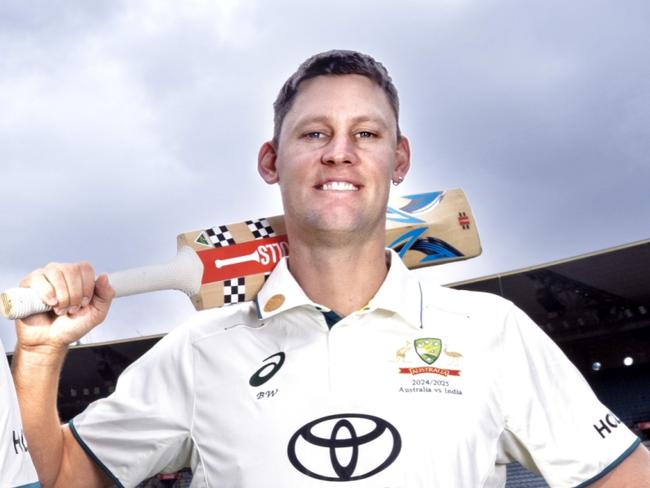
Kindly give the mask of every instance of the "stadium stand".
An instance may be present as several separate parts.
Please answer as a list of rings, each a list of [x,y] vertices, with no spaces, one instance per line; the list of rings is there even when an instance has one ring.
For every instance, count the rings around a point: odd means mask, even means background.
[[[650,239],[590,254],[520,270],[448,285],[455,288],[495,293],[513,301],[537,322],[544,331],[557,343],[580,370],[601,400],[627,425],[636,431],[646,444],[650,445],[650,272]],[[58,402],[61,417],[64,422],[82,411],[89,403],[111,393],[121,372],[156,343],[162,336],[153,336],[109,343],[72,346],[62,373]],[[548,486],[541,477],[534,475],[515,463],[508,466],[507,488],[537,488]],[[190,470],[182,470],[175,479],[158,476],[140,484],[142,488],[161,487],[183,488],[189,486],[191,478]],[[623,364],[625,357],[633,361],[628,367]]]

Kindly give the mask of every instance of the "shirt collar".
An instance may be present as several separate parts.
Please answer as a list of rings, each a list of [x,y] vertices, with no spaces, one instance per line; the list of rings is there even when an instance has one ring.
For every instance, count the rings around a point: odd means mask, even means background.
[[[288,262],[285,256],[278,263],[259,292],[255,300],[259,319],[267,319],[280,313],[299,306],[308,305],[317,306],[307,296],[288,269]]]
[[[386,277],[380,288],[365,308],[370,310],[381,309],[399,314],[410,325],[416,328],[422,328],[422,314],[423,300],[421,286],[414,274],[409,270],[396,252],[391,249],[387,249],[390,266]]]
[[[399,314],[408,324],[416,328],[420,328],[422,324],[422,293],[420,285],[414,274],[408,270],[397,253],[388,248],[387,253],[391,264],[386,277],[380,288],[368,304],[355,313],[363,314],[376,310],[383,310]],[[258,316],[262,319],[266,319],[293,308],[308,305],[322,311],[327,311],[327,308],[313,302],[309,299],[288,269],[287,258],[283,258],[277,265],[258,294],[256,300]]]

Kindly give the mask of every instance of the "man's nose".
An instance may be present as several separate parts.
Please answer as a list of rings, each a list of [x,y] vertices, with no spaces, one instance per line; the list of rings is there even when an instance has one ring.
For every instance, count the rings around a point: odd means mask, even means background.
[[[321,162],[328,165],[347,164],[356,164],[358,161],[358,157],[353,139],[348,136],[341,135],[332,138],[325,147],[321,158]]]

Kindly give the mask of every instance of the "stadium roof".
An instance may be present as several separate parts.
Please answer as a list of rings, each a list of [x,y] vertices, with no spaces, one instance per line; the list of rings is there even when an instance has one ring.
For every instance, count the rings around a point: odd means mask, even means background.
[[[451,284],[447,286],[455,288],[495,293],[513,301],[536,321],[571,357],[583,369],[598,361],[605,367],[620,366],[624,357],[630,356],[638,364],[650,362],[650,239],[523,269]]]

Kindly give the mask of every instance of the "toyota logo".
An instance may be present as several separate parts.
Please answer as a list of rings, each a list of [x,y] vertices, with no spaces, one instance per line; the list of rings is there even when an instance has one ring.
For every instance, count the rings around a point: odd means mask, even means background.
[[[401,438],[396,428],[386,421],[378,417],[361,414],[339,414],[320,418],[306,424],[293,434],[288,444],[288,456],[291,463],[298,471],[310,477],[326,481],[351,481],[364,479],[373,476],[391,465],[399,455],[401,448]]]

